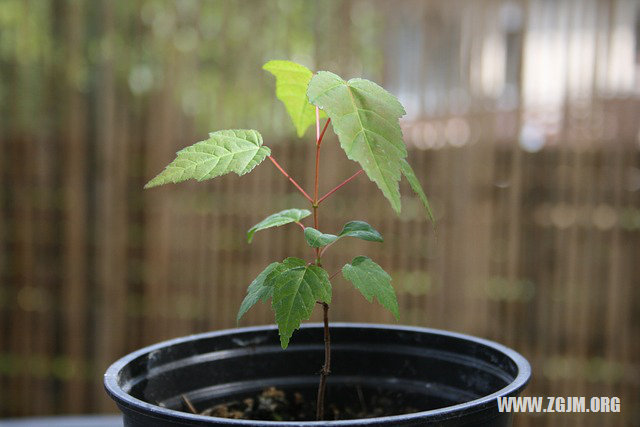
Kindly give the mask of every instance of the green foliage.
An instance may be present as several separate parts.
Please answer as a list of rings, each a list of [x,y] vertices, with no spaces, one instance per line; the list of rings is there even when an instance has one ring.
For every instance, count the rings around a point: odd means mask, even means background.
[[[237,316],[237,321],[239,321],[244,314],[254,305],[259,301],[265,301],[272,296],[273,288],[267,280],[267,278],[277,267],[281,266],[281,263],[275,262],[265,268],[248,287],[247,294],[240,307]]]
[[[382,242],[383,239],[379,232],[365,222],[361,221],[352,221],[345,224],[341,232],[337,235],[329,234],[325,234],[312,227],[306,227],[304,231],[306,241],[312,248],[318,248],[332,244],[336,241],[343,237],[355,237],[363,240],[377,242]]]
[[[358,256],[352,260],[352,262],[344,265],[342,271],[344,278],[350,281],[363,295],[371,303],[374,296],[381,305],[387,309],[398,319],[399,317],[398,304],[394,289],[391,284],[391,277],[376,263],[369,258],[364,256]]]
[[[348,158],[359,163],[370,179],[375,182],[398,213],[401,207],[399,181],[404,174],[426,209],[429,219],[433,222],[434,218],[424,191],[414,171],[406,160],[407,154],[398,120],[405,114],[404,108],[393,95],[371,81],[356,78],[346,81],[333,73],[322,71],[315,75],[305,67],[290,61],[269,61],[262,67],[276,77],[276,95],[285,105],[299,136],[303,135],[309,126],[316,121],[315,106],[323,110],[328,116]],[[330,304],[332,291],[328,273],[319,264],[325,249],[343,237],[353,237],[372,242],[383,242],[381,234],[364,221],[349,221],[337,235],[324,233],[312,227],[303,227],[306,241],[316,251],[315,265],[298,258],[289,258],[269,265],[251,282],[237,315],[238,322],[255,303],[270,299],[278,326],[282,348],[286,348],[293,333],[303,321],[309,319],[317,302]],[[262,136],[255,130],[225,130],[210,133],[209,138],[179,151],[175,159],[144,188],[193,179],[200,181],[217,177],[232,172],[241,175],[248,173],[270,155],[270,149],[263,145]],[[371,302],[375,298],[398,319],[399,316],[397,299],[388,274],[377,264],[367,257],[358,256],[342,268],[343,277],[349,281]],[[250,244],[256,231],[292,223],[303,225],[299,222],[312,214],[307,209],[287,209],[269,216],[248,230],[247,239]],[[274,161],[279,170],[309,199],[309,195]],[[319,209],[317,195],[312,207]],[[318,174],[316,158],[316,180]]]
[[[325,246],[334,242],[340,238],[336,235],[330,234],[325,234],[312,227],[305,227],[304,233],[306,241],[311,247],[315,248],[319,248]]]
[[[263,69],[268,71],[276,77],[276,96],[283,102],[290,117],[296,129],[298,137],[302,137],[310,125],[314,124],[316,120],[315,107],[308,102],[307,95],[307,88],[313,74],[309,69],[304,66],[291,61],[283,60],[272,60],[263,65]]]
[[[247,233],[247,239],[250,244],[256,231],[258,231],[287,224],[294,222],[298,222],[302,219],[312,214],[310,211],[305,209],[287,209],[271,215],[249,229]]]
[[[262,135],[254,130],[224,130],[210,133],[208,139],[196,143],[177,152],[177,157],[159,174],[145,185],[145,189],[169,183],[175,183],[192,179],[201,181],[213,178],[232,172],[243,176],[264,160],[266,156],[270,155],[270,149],[263,145]]]
[[[350,221],[344,225],[343,229],[339,234],[340,237],[350,236],[351,237],[355,237],[363,240],[377,242],[383,242],[383,239],[380,233],[367,223],[363,221]]]
[[[405,110],[396,98],[378,85],[368,80],[356,78],[345,81],[334,73],[320,70],[310,81],[307,93],[310,102],[324,110],[331,119],[333,128],[339,139],[340,143],[348,158],[358,162],[370,179],[376,183],[396,212],[400,212],[401,206],[399,184],[401,177],[402,161],[407,155],[398,119],[405,114]]]
[[[408,162],[404,159],[402,163],[402,173],[407,179],[410,185],[413,190],[418,196],[421,201],[427,212],[428,219],[435,225],[435,220],[426,195],[415,173]]]
[[[311,315],[317,301],[331,303],[331,286],[327,272],[321,267],[314,265],[308,265],[304,260],[297,258],[287,258],[282,263],[282,268],[277,270],[269,279],[272,283],[273,288],[272,305],[275,312],[276,323],[278,324],[281,345],[283,349],[287,347],[291,336],[303,320],[308,320]]]
[[[242,303],[237,315],[237,321],[254,305],[259,301],[265,301],[272,297],[272,305],[278,325],[282,349],[286,348],[294,331],[299,328],[301,322],[309,319],[317,301],[331,303],[331,286],[327,272],[323,268],[308,263],[300,258],[291,257],[279,262],[272,263],[249,285],[246,296]]]

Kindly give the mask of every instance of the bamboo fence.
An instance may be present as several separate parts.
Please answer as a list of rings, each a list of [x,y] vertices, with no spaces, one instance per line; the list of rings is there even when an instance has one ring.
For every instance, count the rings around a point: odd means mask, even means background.
[[[290,207],[306,207],[304,199],[267,161],[249,175],[142,191],[143,184],[169,162],[177,149],[203,138],[210,129],[254,127],[262,131],[277,160],[307,188],[312,183],[312,137],[294,139],[284,112],[271,93],[274,84],[259,68],[266,59],[288,57],[349,76],[362,74],[382,83],[401,98],[409,113],[402,125],[412,164],[430,197],[438,221],[435,233],[407,185],[403,183],[403,213],[397,218],[375,186],[362,176],[328,199],[320,215],[323,230],[336,232],[346,220],[364,219],[386,236],[383,246],[346,241],[326,256],[325,266],[336,269],[355,254],[366,253],[392,274],[401,306],[401,323],[449,329],[499,341],[522,352],[532,363],[533,377],[527,396],[620,396],[621,414],[518,414],[519,426],[640,426],[640,273],[640,95],[638,2],[629,1],[451,1],[362,2],[358,1],[288,2],[50,1],[6,1],[0,4],[0,308],[0,417],[116,411],[101,387],[102,372],[113,360],[139,347],[180,335],[234,327],[236,311],[251,280],[271,261],[308,253],[296,227],[261,232],[248,246],[245,231],[268,214]],[[335,281],[331,320],[394,323],[384,309],[366,302],[346,283]],[[333,134],[323,143],[321,194],[357,170],[355,164],[344,159]],[[262,304],[248,313],[242,325],[272,323],[270,307]]]

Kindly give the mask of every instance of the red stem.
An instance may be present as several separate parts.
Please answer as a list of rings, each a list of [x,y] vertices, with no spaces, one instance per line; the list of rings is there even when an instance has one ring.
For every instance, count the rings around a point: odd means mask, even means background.
[[[314,193],[314,197],[312,203],[314,206],[314,208],[317,208],[318,201],[319,183],[319,172],[318,174],[319,169],[320,149],[320,145],[316,145],[316,149],[315,170],[315,176]],[[317,224],[315,224],[315,228],[317,229]]]
[[[325,133],[329,124],[331,121],[330,117],[325,124],[323,129],[322,131],[317,139],[317,144],[320,145],[323,139]]]
[[[319,114],[319,107],[316,106],[315,110],[316,118],[316,143],[317,145],[320,139],[320,133]]]
[[[314,197],[312,201],[314,224],[314,228],[317,230],[319,227],[318,222],[318,214],[317,210],[318,206],[319,178],[319,170],[320,148],[320,132],[319,113],[319,109],[320,108],[316,107],[316,144],[315,167],[314,192]],[[316,263],[319,263],[320,256],[320,252],[319,248],[315,248],[316,259]]]
[[[320,250],[319,257],[322,257],[323,255],[329,247],[335,243],[335,241],[331,243],[330,243],[325,246]],[[333,276],[329,278],[331,279]]]
[[[308,195],[292,177],[283,169],[273,157],[269,155],[268,157],[271,161],[282,174],[298,189],[309,202],[314,203],[313,199]]]
[[[360,169],[360,170],[330,191],[317,201],[317,204],[319,204],[328,197],[345,185],[349,182],[354,179],[360,174],[365,171],[362,170],[364,169]]]

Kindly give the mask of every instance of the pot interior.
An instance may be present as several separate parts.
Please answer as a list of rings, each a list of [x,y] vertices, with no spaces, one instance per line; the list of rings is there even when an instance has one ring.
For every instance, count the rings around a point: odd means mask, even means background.
[[[494,393],[513,383],[520,369],[507,349],[485,341],[450,333],[414,328],[394,328],[344,324],[331,326],[332,361],[327,393],[327,407],[348,400],[357,400],[366,405],[372,395],[403,402],[402,412],[409,408],[416,412],[441,408],[471,401]],[[246,398],[272,386],[289,393],[298,392],[311,402],[315,397],[319,372],[324,358],[322,328],[317,325],[308,325],[296,332],[288,349],[282,350],[279,345],[277,328],[250,328],[238,330],[234,333],[207,334],[175,340],[138,353],[119,370],[116,381],[123,391],[140,400],[171,409],[184,410],[184,394],[196,408],[206,408],[229,400]]]

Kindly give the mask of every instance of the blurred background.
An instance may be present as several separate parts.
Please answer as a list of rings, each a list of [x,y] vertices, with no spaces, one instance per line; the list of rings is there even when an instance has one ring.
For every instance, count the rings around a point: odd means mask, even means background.
[[[362,76],[380,83],[399,97],[408,110],[402,125],[412,164],[431,199],[438,223],[435,235],[417,199],[403,182],[403,214],[397,217],[374,185],[361,176],[325,202],[319,222],[326,232],[337,232],[346,220],[365,219],[385,235],[384,245],[344,242],[328,253],[325,265],[334,270],[357,254],[366,253],[391,273],[401,303],[401,323],[449,329],[495,340],[517,349],[532,362],[534,377],[525,394],[536,396],[616,396],[622,399],[621,414],[521,414],[515,419],[518,426],[640,426],[640,2],[632,0],[426,1],[172,1],[0,0],[0,417],[117,411],[102,389],[102,373],[111,362],[136,348],[176,336],[235,326],[235,314],[251,280],[271,261],[308,253],[296,226],[261,232],[249,246],[244,232],[270,213],[307,203],[268,161],[243,178],[232,175],[200,184],[189,183],[142,191],[143,184],[173,159],[176,150],[206,137],[208,131],[229,128],[260,129],[275,158],[307,189],[312,185],[313,132],[298,140],[282,105],[274,96],[274,78],[260,68],[269,59],[293,59],[315,70],[328,69],[348,78]],[[367,302],[340,279],[336,279],[332,321],[394,322],[384,310]],[[356,171],[357,165],[344,159],[334,134],[328,134],[322,153],[321,195]],[[269,306],[260,304],[243,319],[242,325],[273,323]]]

